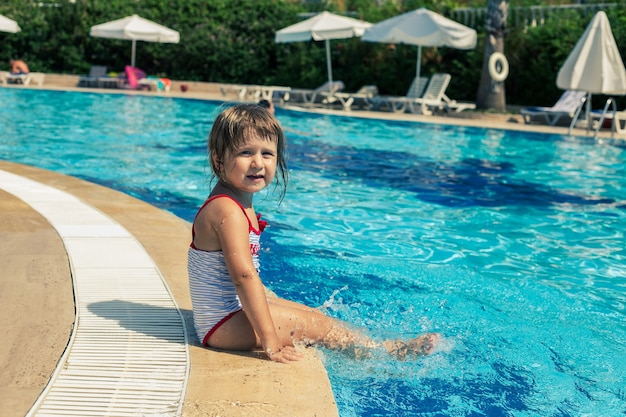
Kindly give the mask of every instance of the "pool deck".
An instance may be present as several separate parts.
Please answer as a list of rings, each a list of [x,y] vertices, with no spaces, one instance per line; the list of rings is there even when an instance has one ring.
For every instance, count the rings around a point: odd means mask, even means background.
[[[16,195],[8,192],[0,186],[0,259],[2,266],[0,317],[0,328],[5,337],[0,356],[0,398],[4,417],[24,416],[39,397],[64,354],[74,328],[75,308],[69,246],[47,218]],[[259,359],[256,354],[220,352],[201,347],[193,335],[188,342],[190,364],[181,416],[337,416],[337,409],[328,378],[320,358],[314,349],[307,349],[306,359],[296,364],[282,365]],[[158,268],[185,321],[188,334],[192,336],[191,309],[186,274],[186,253],[190,237],[190,224],[169,213],[122,193],[65,175],[0,160],[0,170],[64,191],[109,217],[117,224],[126,229],[143,246]],[[305,110],[365,117],[421,121],[433,123],[565,134],[568,128],[525,124],[519,115],[480,114],[467,112],[450,116],[427,116],[378,112],[307,109]],[[180,92],[178,82],[174,82],[171,93],[146,92],[142,94],[214,100],[236,100],[221,95],[218,84],[204,83],[188,83],[187,93]],[[36,88],[87,91],[75,88],[77,77],[47,75],[44,87],[28,87],[14,86],[4,88]],[[113,90],[92,90],[111,93]],[[584,129],[574,133],[584,135]]]

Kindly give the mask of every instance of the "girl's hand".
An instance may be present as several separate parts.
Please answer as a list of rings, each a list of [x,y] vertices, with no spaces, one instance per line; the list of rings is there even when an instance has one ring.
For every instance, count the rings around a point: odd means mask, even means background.
[[[294,346],[283,346],[275,350],[268,348],[264,349],[266,354],[270,360],[281,363],[288,363],[296,361],[303,359],[304,355],[296,350]]]

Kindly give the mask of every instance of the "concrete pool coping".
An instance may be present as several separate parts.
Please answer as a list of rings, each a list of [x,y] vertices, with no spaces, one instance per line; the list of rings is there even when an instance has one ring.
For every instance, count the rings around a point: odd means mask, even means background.
[[[74,304],[68,258],[63,243],[51,225],[38,213],[18,198],[0,189],[1,242],[0,259],[4,267],[0,290],[4,301],[0,307],[6,348],[0,356],[0,396],[5,416],[23,416],[38,398],[64,351],[74,322]],[[285,365],[259,359],[255,353],[231,353],[205,349],[191,336],[189,344],[191,366],[182,412],[182,416],[337,416],[337,409],[326,372],[314,349],[307,349],[306,360],[295,364]],[[67,192],[112,218],[125,228],[140,242],[157,265],[185,319],[188,333],[192,335],[191,309],[186,276],[186,253],[190,236],[190,225],[172,214],[122,193],[75,178],[33,167],[0,161],[0,169]]]
[[[0,258],[3,268],[0,292],[5,300],[0,307],[1,326],[5,337],[5,348],[0,355],[0,399],[8,416],[23,416],[41,393],[65,348],[74,321],[74,310],[70,272],[63,242],[45,219],[17,197],[0,190],[0,232],[3,238],[0,244]],[[193,337],[190,346],[191,370],[182,416],[248,416],[330,416],[337,415],[337,409],[325,369],[313,350],[309,350],[306,361],[296,365],[287,366],[260,360],[252,354],[234,354],[203,349]],[[189,330],[191,305],[188,296],[186,277],[186,252],[190,233],[189,224],[173,215],[121,193],[68,176],[0,160],[0,169],[5,170],[66,191],[112,217],[131,232],[143,245],[158,265],[185,317]],[[519,115],[465,113],[446,117],[388,113],[321,109],[302,109],[307,111],[386,119],[417,121],[442,124],[497,128],[545,133],[566,134],[568,128],[537,125],[525,125]],[[164,96],[225,101],[238,99],[221,95],[218,84],[198,83],[198,92],[192,83],[187,93],[177,92],[158,94]],[[58,77],[64,82],[52,83],[55,78],[47,76],[44,87],[6,87],[156,95],[154,92],[136,92],[75,88],[68,84],[67,77]]]
[[[444,115],[426,115],[406,113],[396,113],[384,111],[366,111],[362,110],[346,111],[339,108],[329,108],[322,106],[313,106],[301,107],[287,103],[277,106],[290,109],[355,117],[422,122],[445,125],[475,127],[563,135],[568,135],[569,126],[560,125],[552,126],[540,123],[525,124],[519,110],[526,106],[507,106],[507,114],[476,111],[466,111]],[[156,97],[167,97],[230,102],[241,101],[234,90],[228,90],[225,96],[221,91],[225,83],[218,83],[176,80],[172,80],[170,92],[161,92],[141,90],[108,89],[97,89],[81,87],[77,87],[80,76],[63,74],[46,74],[45,81],[42,86],[26,86],[9,84],[0,88],[13,88],[105,93],[114,94],[129,94],[144,95]],[[583,127],[574,127],[571,135],[593,137],[593,131],[588,131]],[[602,129],[598,134],[599,139],[612,137],[610,130]],[[626,134],[615,133],[614,137],[616,141],[626,140]],[[186,88],[185,93],[180,89],[183,84]]]

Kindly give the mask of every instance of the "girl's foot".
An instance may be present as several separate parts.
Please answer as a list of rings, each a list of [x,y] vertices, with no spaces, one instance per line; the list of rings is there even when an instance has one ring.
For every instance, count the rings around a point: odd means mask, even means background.
[[[390,342],[386,347],[389,353],[395,356],[400,360],[405,360],[407,356],[423,356],[431,354],[440,338],[439,333],[427,333],[416,338],[406,341],[396,341]]]

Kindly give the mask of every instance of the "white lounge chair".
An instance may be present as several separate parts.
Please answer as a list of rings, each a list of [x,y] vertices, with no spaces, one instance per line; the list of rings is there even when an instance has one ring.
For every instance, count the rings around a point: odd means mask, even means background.
[[[399,96],[379,95],[372,98],[372,110],[382,110],[383,108],[398,113],[404,113],[407,109],[407,99],[414,99],[421,98],[430,80],[426,77],[413,78],[413,80],[405,96]]]
[[[412,113],[431,114],[433,109],[442,109],[445,105],[445,92],[450,82],[451,78],[450,74],[439,73],[432,76],[424,93],[423,96],[415,99],[407,98],[403,99],[406,101],[408,110]]]
[[[321,92],[320,94],[326,97],[325,102],[331,103],[338,101],[342,106],[345,111],[350,111],[354,105],[369,110],[373,105],[373,98],[378,95],[378,88],[374,85],[364,85],[354,93],[350,93],[338,92],[331,94],[327,92]]]
[[[581,102],[586,97],[586,92],[582,91],[566,90],[552,107],[530,107],[519,110],[523,117],[525,124],[530,124],[539,120],[552,126],[556,125],[563,117],[567,117],[572,118]]]
[[[259,101],[260,99],[284,101],[288,99],[291,88],[283,86],[275,86],[239,84],[225,84],[220,86],[220,90],[223,96],[228,96],[231,94],[235,94],[240,101]]]
[[[294,102],[312,104],[322,100],[326,97],[332,96],[334,94],[341,91],[345,87],[343,81],[333,81],[331,86],[330,82],[327,82],[315,89],[290,89],[288,102]],[[328,93],[324,95],[320,93]]]
[[[444,73],[437,73],[432,76],[423,94],[417,96],[423,88],[422,86],[426,79],[414,80],[406,96],[378,96],[375,108],[379,108],[385,106],[389,109],[395,112],[403,112],[408,111],[412,113],[425,114],[429,115],[436,111],[451,111],[458,112],[477,107],[472,103],[463,103],[450,99],[445,93],[451,79],[450,74]]]
[[[415,99],[405,98],[409,112],[429,115],[436,111],[442,111],[447,112],[451,111],[458,112],[468,109],[475,109],[476,105],[473,103],[461,103],[451,99],[445,94],[451,80],[451,75],[446,73],[437,73],[432,76],[422,97]]]
[[[460,102],[451,99],[446,95],[444,93],[443,98],[444,103],[443,108],[446,112],[451,111],[456,112],[460,112],[464,110],[471,110],[476,109],[476,103]]]
[[[220,86],[221,94],[225,97],[231,94],[235,94],[240,101],[254,100],[258,100],[260,97],[260,92],[257,85],[237,84],[225,84]]]
[[[27,87],[32,82],[37,83],[38,86],[42,86],[45,78],[45,74],[37,72],[30,72],[27,74],[12,74],[3,70],[0,74],[0,83],[3,85],[7,85],[7,83],[22,84]]]
[[[26,77],[26,79],[22,81],[26,86],[31,84],[31,82],[36,83],[38,86],[42,86],[44,82],[45,78],[45,74],[40,72],[29,72]]]

